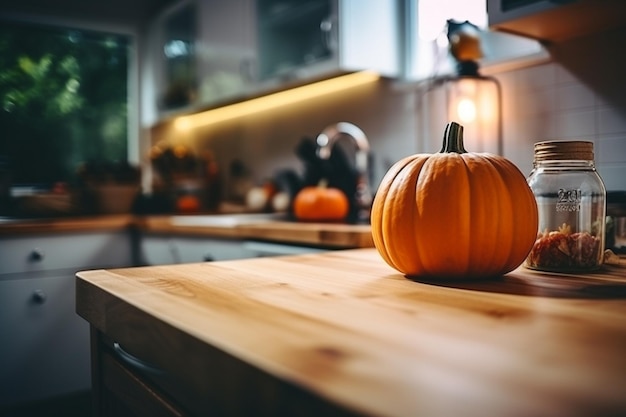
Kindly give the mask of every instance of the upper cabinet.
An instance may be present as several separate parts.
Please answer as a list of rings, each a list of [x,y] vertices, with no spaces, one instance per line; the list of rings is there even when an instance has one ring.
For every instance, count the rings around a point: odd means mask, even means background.
[[[600,31],[626,25],[626,1],[622,0],[487,0],[490,27],[495,29],[544,41],[558,42],[594,33]]]
[[[155,23],[151,33],[150,69],[154,74],[158,119],[172,113],[198,111],[321,79],[359,70],[373,70],[384,76],[398,76],[400,66],[399,45],[400,31],[398,1],[392,0],[186,0],[163,13]]]
[[[255,13],[254,2],[247,0],[198,0],[196,54],[198,62],[199,104],[210,105],[250,94],[255,89],[257,78],[256,71],[258,54],[255,37],[257,20]]]
[[[197,5],[191,2],[185,2],[169,12],[158,21],[155,37],[156,52],[153,57],[156,61],[155,69],[155,92],[157,97],[158,109],[163,110],[173,109],[192,104],[198,96],[198,78],[199,74],[197,62]]]
[[[274,84],[320,78],[347,72],[367,69],[375,71],[385,76],[396,76],[399,72],[399,32],[397,0],[257,0],[257,20],[258,72],[259,80],[266,86]]]
[[[244,96],[254,89],[256,78],[254,71],[257,53],[255,43],[256,20],[251,0],[186,0],[161,15],[154,26],[152,33],[152,58],[154,62],[156,100],[159,113],[191,108],[202,105],[211,105],[240,96]]]

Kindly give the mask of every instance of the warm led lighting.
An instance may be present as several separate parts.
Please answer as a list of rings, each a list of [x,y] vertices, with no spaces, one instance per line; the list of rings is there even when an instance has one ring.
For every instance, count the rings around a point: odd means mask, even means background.
[[[457,105],[457,110],[458,116],[461,121],[465,123],[469,123],[473,122],[476,118],[476,114],[477,112],[475,103],[471,99],[467,98],[461,98]]]
[[[174,123],[175,128],[181,130],[187,130],[244,116],[310,99],[364,85],[377,81],[381,77],[375,72],[363,71],[330,79],[257,98],[192,115],[177,118]]]

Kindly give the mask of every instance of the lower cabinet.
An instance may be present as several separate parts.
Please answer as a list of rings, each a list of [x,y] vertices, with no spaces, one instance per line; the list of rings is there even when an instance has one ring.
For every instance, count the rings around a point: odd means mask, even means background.
[[[94,395],[94,410],[95,416],[127,417],[137,416],[164,417],[174,417],[186,415],[173,401],[145,376],[141,371],[150,372],[140,359],[131,356],[123,351],[118,345],[114,344],[98,332],[93,331],[93,342],[94,385],[96,389]]]
[[[90,389],[89,330],[88,324],[75,314],[75,283],[73,271],[68,271],[63,274],[51,276],[0,281],[0,328],[3,336],[0,345],[0,401],[2,405],[30,402]]]
[[[72,398],[77,394],[88,394],[91,388],[89,325],[76,313],[75,292],[75,275],[78,270],[132,266],[131,239],[126,231],[114,232],[64,233],[6,236],[0,237],[0,415],[24,415],[24,410],[37,406],[46,411],[30,414],[35,415],[69,415],[63,412],[51,412],[45,408],[47,404],[63,407],[62,398]]]
[[[199,237],[163,235],[144,235],[140,237],[139,252],[139,263],[145,265],[159,265],[230,260],[259,257],[303,254],[324,252],[330,249],[272,242],[251,240],[221,239],[203,236]]]
[[[141,241],[139,247],[139,263],[146,265],[158,265],[226,260],[239,259],[248,257],[248,252],[245,250],[243,242],[239,240],[221,239],[205,237],[158,235],[152,235],[146,234],[141,237]]]
[[[279,416],[302,417],[356,417],[353,412],[339,407],[291,382],[277,378],[213,346],[203,343],[194,337],[124,305],[118,305],[123,315],[107,315],[106,327],[111,327],[111,333],[119,333],[116,339],[107,331],[103,332],[92,326],[93,417],[174,417],[187,416],[272,417]],[[127,326],[144,329],[143,333],[125,332],[120,326],[120,320]]]

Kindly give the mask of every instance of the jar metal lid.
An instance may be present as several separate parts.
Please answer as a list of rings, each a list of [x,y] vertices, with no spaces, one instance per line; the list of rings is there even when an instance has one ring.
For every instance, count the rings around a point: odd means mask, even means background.
[[[577,160],[594,161],[593,142],[587,141],[545,141],[543,142],[534,143],[534,158],[535,162],[551,160]]]

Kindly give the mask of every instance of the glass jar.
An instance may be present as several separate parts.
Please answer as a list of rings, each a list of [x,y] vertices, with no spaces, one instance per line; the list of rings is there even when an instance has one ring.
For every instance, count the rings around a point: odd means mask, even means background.
[[[539,225],[537,239],[525,262],[525,266],[533,269],[558,272],[580,272],[596,270],[602,264],[604,256],[605,232],[606,190],[602,180],[596,170],[594,162],[593,143],[584,141],[550,141],[535,143],[534,148],[534,168],[528,179],[528,183],[536,198],[539,217]]]

